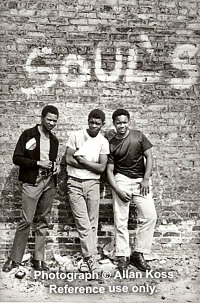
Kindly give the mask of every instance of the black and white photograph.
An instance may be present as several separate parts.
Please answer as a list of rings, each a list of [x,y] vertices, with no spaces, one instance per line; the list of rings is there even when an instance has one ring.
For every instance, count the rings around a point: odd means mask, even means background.
[[[2,0],[0,4],[0,110],[1,124],[0,139],[1,145],[0,198],[0,302],[109,303],[195,303],[199,302],[200,268],[200,219],[199,215],[200,179],[200,0],[10,0]]]

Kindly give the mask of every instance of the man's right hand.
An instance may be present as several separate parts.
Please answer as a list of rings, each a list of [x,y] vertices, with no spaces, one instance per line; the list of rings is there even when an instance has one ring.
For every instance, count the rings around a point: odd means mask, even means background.
[[[131,198],[131,195],[124,191],[118,191],[117,194],[122,201],[126,203],[130,202]]]
[[[37,165],[42,168],[45,169],[46,169],[50,170],[52,167],[52,162],[50,161],[37,161]]]

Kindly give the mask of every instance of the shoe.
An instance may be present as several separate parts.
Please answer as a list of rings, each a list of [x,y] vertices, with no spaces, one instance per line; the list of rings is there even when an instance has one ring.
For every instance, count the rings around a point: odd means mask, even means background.
[[[80,272],[88,272],[89,270],[89,268],[87,262],[82,259],[78,262],[78,268]]]
[[[129,257],[122,256],[117,260],[119,260],[117,265],[117,269],[120,271],[126,270],[128,268],[130,260]]]
[[[86,258],[86,260],[88,267],[90,271],[98,270],[99,268],[99,264],[95,255],[91,255],[90,257]]]
[[[21,279],[24,277],[25,277],[26,273],[25,271],[21,270],[19,270],[15,275],[16,278]]]
[[[44,271],[48,271],[49,269],[45,262],[40,260],[31,259],[32,266],[35,270]]]
[[[134,252],[130,257],[130,264],[135,266],[138,269],[145,272],[145,271],[150,270],[151,270],[151,268],[147,262],[144,258],[142,253],[138,252]]]
[[[13,268],[15,268],[19,267],[19,263],[12,260],[13,259],[8,258],[8,259],[4,264],[2,270],[2,271],[6,272],[10,272]]]

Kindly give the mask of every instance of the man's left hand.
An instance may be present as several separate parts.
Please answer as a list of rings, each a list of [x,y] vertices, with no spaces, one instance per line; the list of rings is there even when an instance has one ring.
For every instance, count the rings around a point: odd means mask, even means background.
[[[60,165],[55,162],[54,161],[53,170],[53,175],[59,174],[61,172],[61,168]]]
[[[140,184],[140,194],[143,196],[147,196],[145,195],[149,194],[149,179],[143,179]]]

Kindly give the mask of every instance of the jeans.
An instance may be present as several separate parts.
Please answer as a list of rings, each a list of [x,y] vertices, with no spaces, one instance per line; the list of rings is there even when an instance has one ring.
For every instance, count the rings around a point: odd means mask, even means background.
[[[44,177],[41,176],[37,178],[35,185],[24,183],[22,185],[22,218],[18,225],[10,255],[10,257],[13,261],[21,263],[28,239],[31,225],[33,222],[34,217],[36,224],[35,237],[35,243],[34,258],[37,260],[45,260],[45,245],[46,235],[50,218],[50,214],[53,200],[55,192],[55,187],[54,178],[50,176]]]
[[[115,175],[115,179],[120,189],[125,191],[131,195],[132,199],[136,206],[138,212],[137,221],[136,238],[134,251],[145,253],[149,253],[151,249],[153,238],[154,230],[157,218],[157,216],[151,190],[151,180],[150,183],[150,193],[145,196],[140,195],[140,183],[142,180],[142,178],[132,179],[128,177],[118,173]],[[123,256],[130,257],[129,236],[128,228],[129,210],[130,202],[126,203],[119,198],[115,192],[113,192],[113,204],[114,216],[115,236],[116,256]]]
[[[73,215],[76,225],[80,240],[83,257],[85,258],[97,253],[97,234],[99,213],[100,191],[99,184],[99,180],[86,180],[78,179],[71,177],[69,177],[67,182],[69,199],[70,204]]]

